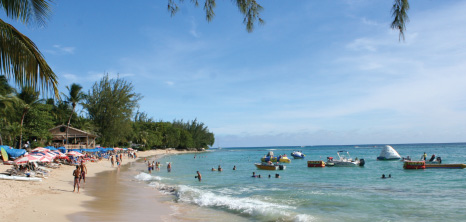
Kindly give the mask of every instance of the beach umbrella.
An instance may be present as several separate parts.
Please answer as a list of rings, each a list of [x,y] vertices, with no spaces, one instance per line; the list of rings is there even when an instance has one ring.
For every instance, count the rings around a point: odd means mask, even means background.
[[[64,154],[58,150],[53,150],[55,151],[49,151],[52,153],[59,155]]]
[[[71,151],[69,152],[65,155],[77,157],[82,156],[84,155],[80,153],[75,151]]]
[[[15,160],[14,163],[14,164],[18,165],[21,164],[25,164],[29,162],[36,162],[40,159],[37,157],[32,155],[28,155],[23,157],[22,157]]]
[[[50,151],[46,153],[48,156],[55,158],[58,154],[55,153],[51,151]]]
[[[44,155],[45,156],[41,156],[39,159],[39,162],[52,162],[52,158],[50,156]]]
[[[128,150],[132,151],[133,149],[132,148],[128,148]]]
[[[50,150],[42,147],[38,147],[34,149],[30,152],[45,152]]]

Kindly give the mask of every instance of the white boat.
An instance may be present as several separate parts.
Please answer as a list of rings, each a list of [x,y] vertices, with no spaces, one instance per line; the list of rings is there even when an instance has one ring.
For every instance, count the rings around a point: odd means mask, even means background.
[[[392,147],[390,145],[386,145],[382,150],[380,154],[377,158],[377,160],[397,160],[401,159],[401,157],[397,151]]]
[[[327,160],[326,166],[344,167],[363,166],[364,166],[365,162],[364,159],[360,159],[360,160],[356,158],[355,160],[351,159],[349,152],[345,151],[338,151],[337,154],[338,155],[338,159],[334,159],[333,157],[328,157]]]
[[[299,151],[293,151],[291,154],[292,157],[293,155],[294,159],[303,159],[305,156],[306,155]]]

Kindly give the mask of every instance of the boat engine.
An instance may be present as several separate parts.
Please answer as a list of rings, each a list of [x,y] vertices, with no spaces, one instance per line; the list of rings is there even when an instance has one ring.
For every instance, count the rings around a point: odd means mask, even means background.
[[[365,160],[364,159],[360,159],[359,166],[364,166],[365,164]]]
[[[284,165],[279,165],[279,170],[284,170]]]

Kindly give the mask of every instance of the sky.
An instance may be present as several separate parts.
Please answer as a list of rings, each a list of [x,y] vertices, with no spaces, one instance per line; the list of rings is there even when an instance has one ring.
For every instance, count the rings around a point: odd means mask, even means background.
[[[196,8],[188,0],[181,4],[179,12],[172,17],[166,8],[167,0],[112,1],[108,0],[83,1],[56,1],[52,5],[53,13],[46,27],[27,26],[0,16],[34,41],[58,77],[61,91],[66,93],[66,86],[77,83],[83,86],[86,92],[105,74],[131,81],[136,91],[143,96],[139,109],[155,120],[171,121],[175,119],[191,120],[195,119],[206,124],[215,135],[216,142],[213,147],[280,146],[464,142],[466,133],[466,14],[466,2],[450,0],[440,1],[411,0],[405,40],[399,41],[398,32],[390,29],[392,0],[376,1],[370,0],[298,1],[258,0],[264,9],[260,16],[266,21],[251,33],[246,32],[242,16],[232,1],[218,0],[213,21],[207,23],[202,6]]]

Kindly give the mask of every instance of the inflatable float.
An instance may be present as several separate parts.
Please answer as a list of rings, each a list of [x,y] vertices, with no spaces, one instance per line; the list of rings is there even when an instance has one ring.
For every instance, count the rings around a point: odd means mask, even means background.
[[[406,169],[425,169],[426,167],[426,165],[424,161],[408,161],[404,162],[403,168]]]
[[[325,167],[325,162],[321,160],[317,160],[319,161],[307,161],[308,168],[309,167]]]
[[[397,160],[401,159],[401,157],[397,151],[392,147],[390,145],[386,145],[382,150],[380,154],[377,158],[377,160]]]

